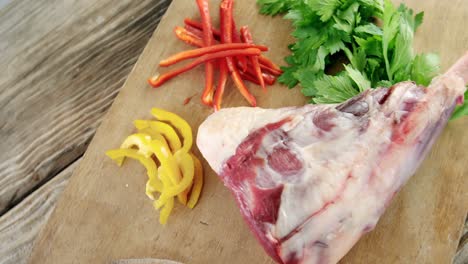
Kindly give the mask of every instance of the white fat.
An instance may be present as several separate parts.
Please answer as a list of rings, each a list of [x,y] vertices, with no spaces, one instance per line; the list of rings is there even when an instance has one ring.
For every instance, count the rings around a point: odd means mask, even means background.
[[[268,124],[277,122],[292,114],[295,108],[292,107],[273,110],[269,109],[246,107],[240,107],[236,108],[229,108],[223,109],[211,115],[203,122],[199,128],[197,138],[197,145],[203,155],[210,165],[217,173],[221,172],[223,163],[230,157],[234,155],[236,150],[239,145],[251,132]],[[299,114],[298,112],[293,114]]]

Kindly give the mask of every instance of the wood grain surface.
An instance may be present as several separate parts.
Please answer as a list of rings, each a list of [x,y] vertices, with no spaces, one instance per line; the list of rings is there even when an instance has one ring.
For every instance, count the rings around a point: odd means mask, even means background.
[[[30,195],[16,207],[4,215],[0,220],[0,243],[2,246],[0,249],[0,264],[22,264],[27,263],[28,258],[32,250],[33,244],[38,233],[44,227],[54,208],[59,195],[61,194],[79,161],[78,160],[61,172],[55,177]]]
[[[135,163],[129,162],[120,170],[102,154],[106,149],[117,147],[123,138],[133,131],[131,121],[136,118],[149,118],[149,109],[155,105],[176,112],[188,119],[191,125],[196,128],[211,111],[194,99],[188,106],[182,106],[183,100],[188,96],[199,93],[203,77],[202,69],[195,70],[157,90],[148,89],[146,78],[154,73],[160,59],[186,47],[174,39],[171,29],[186,16],[194,16],[196,9],[192,2],[176,1],[170,8],[167,15],[146,48],[97,133],[59,202],[55,211],[39,239],[30,259],[30,263],[104,263],[112,259],[147,257],[169,258],[188,263],[271,263],[247,229],[229,193],[222,185],[210,169],[206,176],[206,184],[200,204],[192,212],[177,206],[168,226],[163,228],[157,224],[157,216],[144,194],[144,170]],[[467,197],[464,191],[467,187],[464,149],[468,147],[468,135],[462,132],[468,127],[468,119],[462,119],[449,125],[420,170],[403,190],[384,216],[375,231],[363,239],[343,261],[345,263],[449,263],[456,250],[461,229],[466,212]],[[423,2],[414,0],[407,3],[411,6],[426,10],[428,23],[421,30],[417,46],[419,50],[432,50],[440,52],[445,68],[464,52],[467,35],[463,26],[464,16],[468,13],[466,1],[451,1],[449,6],[435,0]],[[248,22],[258,39],[271,47],[271,57],[277,62],[287,53],[286,46],[292,40],[286,37],[291,29],[286,21],[258,16],[254,3],[250,1],[237,1],[236,15],[241,23]],[[289,91],[277,85],[266,95],[255,89],[261,106],[272,107],[303,104],[304,100],[297,89]],[[228,105],[246,105],[231,86],[226,99]]]
[[[463,233],[462,237],[461,237],[459,245],[457,250],[457,254],[455,256],[453,264],[467,264],[468,262],[468,217],[465,221],[465,225],[462,233]]]
[[[107,110],[154,30],[170,1],[158,0],[133,1],[129,0],[117,1],[93,1],[89,0],[73,1],[52,0],[3,1],[0,11],[0,116],[0,184],[0,215],[36,188],[55,175],[83,154],[102,117]]]

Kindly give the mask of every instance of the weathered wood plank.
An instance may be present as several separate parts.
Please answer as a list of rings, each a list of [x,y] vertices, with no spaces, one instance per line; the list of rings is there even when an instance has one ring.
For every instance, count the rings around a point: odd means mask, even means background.
[[[100,1],[85,0],[79,1],[44,0],[7,1],[3,0],[0,12],[0,116],[0,187],[0,214],[19,201],[23,196],[54,175],[83,154],[103,115],[109,107],[168,5],[169,0],[117,1],[106,0]]]
[[[454,264],[467,264],[468,262],[468,217],[467,217],[464,228],[462,238],[461,236],[459,247],[456,255],[454,259]]]
[[[21,264],[26,263],[32,249],[33,243],[38,233],[44,226],[56,205],[56,201],[66,185],[68,180],[79,161],[75,161],[71,166],[69,166],[50,181],[30,195],[18,205],[0,218],[0,246],[0,264]]]

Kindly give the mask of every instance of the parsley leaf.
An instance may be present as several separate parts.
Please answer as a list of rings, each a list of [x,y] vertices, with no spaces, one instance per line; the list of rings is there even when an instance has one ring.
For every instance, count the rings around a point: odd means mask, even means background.
[[[440,69],[440,64],[439,57],[435,54],[431,53],[429,54],[421,54],[416,56],[413,62],[411,75],[411,79],[417,83],[426,86],[428,86],[432,80],[438,73]]]
[[[385,63],[386,71],[388,80],[391,82],[393,81],[393,77],[392,72],[390,67],[389,50],[393,48],[391,44],[395,45],[393,41],[395,39],[398,32],[400,19],[400,13],[398,13],[395,7],[390,0],[385,0],[385,5],[383,19],[383,30],[382,43],[383,55]]]
[[[341,1],[339,0],[311,0],[307,1],[307,3],[310,8],[314,13],[315,11],[317,15],[320,16],[320,20],[324,22],[328,21],[334,14],[337,8],[341,5]]]
[[[257,2],[260,6],[261,4],[260,13],[262,14],[271,15],[273,16],[288,11],[291,7],[296,1],[294,0],[258,0]]]
[[[372,87],[370,82],[364,74],[359,71],[355,69],[351,66],[347,65],[344,65],[345,69],[349,76],[354,82],[357,86],[359,90],[359,92],[362,92]]]
[[[359,92],[358,90],[354,89],[351,78],[345,73],[342,73],[336,76],[324,75],[318,79],[313,82],[313,84],[306,89],[304,87],[303,92],[306,93],[313,89],[312,87],[318,88],[314,91],[313,90],[314,97],[312,100],[313,103],[340,103],[358,94]]]

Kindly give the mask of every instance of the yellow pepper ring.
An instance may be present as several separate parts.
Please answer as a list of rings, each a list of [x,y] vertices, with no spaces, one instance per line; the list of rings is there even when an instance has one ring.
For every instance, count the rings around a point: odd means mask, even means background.
[[[181,180],[182,177],[177,162],[172,154],[169,149],[166,148],[161,142],[156,140],[152,140],[149,144],[153,152],[156,156],[160,162],[162,167],[166,167],[167,168],[166,172],[169,178],[174,185],[178,184]],[[182,193],[178,195],[178,199],[182,204],[186,205],[187,201],[187,195]]]
[[[169,149],[169,146],[164,136],[149,127],[139,130],[139,133],[144,133],[150,136],[152,140],[157,140],[163,144],[165,148]],[[152,200],[156,200],[153,194],[152,193],[156,191],[154,187],[154,183],[150,180],[147,181],[146,188],[146,193],[148,197]]]
[[[176,114],[161,109],[155,108],[154,107],[151,111],[152,115],[159,120],[170,122],[179,132],[182,135],[183,139],[183,148],[182,146],[183,151],[187,152],[188,153],[191,148],[193,143],[192,130],[190,126],[186,121]]]
[[[129,149],[119,149],[115,150],[110,150],[105,153],[112,159],[117,161],[122,158],[125,157],[131,158],[137,160],[146,168],[148,177],[152,183],[152,187],[158,192],[162,192],[163,188],[163,184],[158,178],[158,171],[155,162],[150,158],[144,157],[143,155],[139,154],[137,150]]]
[[[172,210],[174,205],[174,200],[172,197],[169,199],[167,199],[164,207],[161,211],[159,220],[161,224],[165,225]],[[165,189],[169,188],[172,184],[167,174],[167,168],[162,166],[158,168],[158,172],[160,176],[163,183]],[[153,204],[156,209],[158,209],[161,207],[156,207],[156,200]]]
[[[190,208],[194,207],[199,199],[203,184],[203,168],[201,163],[190,151],[193,144],[192,130],[188,123],[179,116],[161,109],[154,108],[151,112],[159,121],[145,120],[136,120],[134,123],[139,132],[130,136],[122,143],[121,149],[108,151],[106,154],[121,165],[126,157],[139,160],[147,169],[148,179],[145,190],[147,195],[150,199],[154,200],[153,205],[156,209],[162,208],[160,212],[159,220],[161,224],[165,225],[174,206],[174,197],[177,196],[180,202]],[[156,201],[153,193],[158,192],[162,195]],[[158,169],[155,157],[161,165]],[[190,198],[187,202],[187,196],[190,191]],[[135,145],[138,149],[132,149]]]
[[[176,185],[166,188],[165,187],[163,192],[159,198],[155,203],[156,208],[160,208],[165,203],[168,198],[180,194],[186,190],[192,183],[194,176],[194,162],[190,154],[185,153],[177,157],[177,161],[182,171],[183,175],[182,181]]]
[[[200,161],[195,155],[191,153],[191,156],[194,162],[195,170],[193,187],[192,188],[189,199],[187,205],[189,208],[193,209],[197,203],[200,196],[203,184],[203,169],[202,165]]]
[[[174,198],[172,197],[169,199],[168,199],[165,205],[159,214],[159,224],[160,222],[163,226],[164,225],[167,223],[167,219],[168,219],[171,212],[174,207]]]
[[[181,164],[182,157],[188,154],[182,149],[181,149],[175,153],[174,156],[179,166],[182,171],[183,178],[185,178],[186,177],[184,173],[183,172],[184,170]],[[194,175],[191,176],[191,180],[192,179],[190,183],[184,191],[180,194],[187,198],[191,188],[192,188]],[[193,163],[193,159],[191,162]]]
[[[139,120],[135,120],[134,124],[137,129],[141,129],[150,128],[162,134],[167,140],[173,152],[177,151],[177,150],[181,149],[181,144],[179,136],[177,134],[174,129],[170,125],[163,122],[157,121]]]
[[[162,142],[165,146],[165,147],[169,149],[170,148],[167,142],[165,137],[163,135],[158,132],[154,130],[149,127],[144,129],[138,130],[139,133],[143,133],[148,135],[150,136],[152,140],[157,140]]]
[[[120,148],[123,149],[129,149],[133,147],[133,146],[137,146],[138,148],[138,153],[139,153],[148,158],[151,157],[152,153],[151,149],[145,144],[148,140],[152,139],[148,135],[144,134],[133,134],[125,139]],[[118,159],[115,159],[119,166],[121,166],[123,162],[125,157],[122,157]]]
[[[160,214],[160,220],[159,220],[162,225],[166,225],[167,222],[170,214],[174,206],[174,199],[171,197],[172,198],[168,199],[165,205],[161,211]]]

